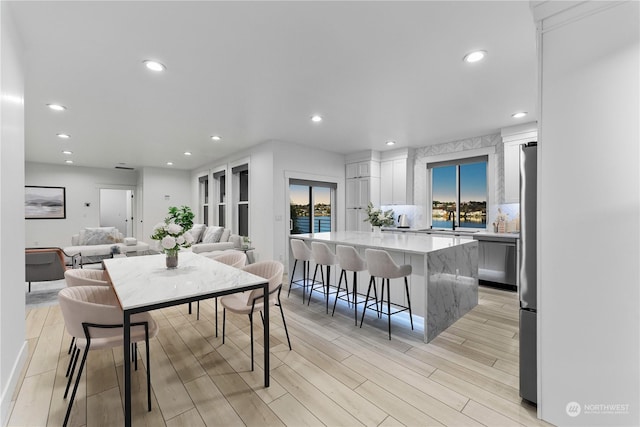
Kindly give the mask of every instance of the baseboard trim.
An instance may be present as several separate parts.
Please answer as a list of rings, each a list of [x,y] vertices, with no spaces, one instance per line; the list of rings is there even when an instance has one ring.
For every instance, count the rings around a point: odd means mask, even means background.
[[[0,420],[2,426],[7,426],[9,419],[9,412],[11,405],[12,397],[25,364],[28,356],[28,344],[25,340],[15,361],[5,388],[2,390],[2,394],[0,398]]]

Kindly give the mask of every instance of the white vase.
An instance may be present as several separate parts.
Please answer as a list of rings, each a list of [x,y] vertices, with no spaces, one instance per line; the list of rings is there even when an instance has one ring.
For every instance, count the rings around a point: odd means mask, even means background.
[[[381,226],[372,226],[373,235],[376,237],[381,237],[382,233],[381,228]]]

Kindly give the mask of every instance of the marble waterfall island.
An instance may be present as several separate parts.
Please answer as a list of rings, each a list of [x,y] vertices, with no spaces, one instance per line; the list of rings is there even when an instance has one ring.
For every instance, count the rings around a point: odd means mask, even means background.
[[[305,240],[308,245],[313,241],[325,242],[335,253],[335,246],[339,244],[354,246],[363,258],[366,248],[383,249],[390,253],[397,264],[412,264],[412,274],[409,279],[410,285],[410,296],[413,314],[424,318],[424,342],[430,341],[478,304],[478,242],[469,237],[443,236],[404,233],[400,234],[387,233],[377,236],[369,232],[341,231],[293,235],[289,238]],[[392,303],[403,305],[407,303],[403,286],[395,286],[392,282],[391,297]],[[368,285],[369,277],[366,271],[360,273],[358,279],[358,294],[365,294]],[[295,272],[295,279],[301,279],[301,269]],[[337,277],[332,277],[331,281],[333,285],[337,285]],[[335,268],[338,274],[341,269]]]

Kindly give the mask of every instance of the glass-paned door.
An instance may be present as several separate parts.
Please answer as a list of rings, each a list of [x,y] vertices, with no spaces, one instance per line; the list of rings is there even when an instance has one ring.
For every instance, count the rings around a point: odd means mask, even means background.
[[[331,231],[335,229],[335,219],[333,215],[333,209],[336,185],[335,183],[330,183],[300,180],[291,179],[289,185],[290,207],[290,234],[298,234]]]

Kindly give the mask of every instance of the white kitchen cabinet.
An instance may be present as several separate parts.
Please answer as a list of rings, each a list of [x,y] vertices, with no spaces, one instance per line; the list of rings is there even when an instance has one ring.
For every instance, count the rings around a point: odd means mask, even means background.
[[[378,161],[362,161],[364,162],[348,163],[346,166],[346,178],[376,177],[380,177],[380,167]]]
[[[520,199],[519,182],[519,161],[520,145],[529,142],[537,140],[537,124],[535,122],[526,124],[502,129],[504,168],[503,166],[504,198],[504,203],[519,203]]]
[[[520,194],[519,193],[519,164],[520,142],[510,142],[504,144],[504,183],[505,203],[519,203]]]
[[[386,160],[381,162],[381,205],[405,205],[413,203],[413,169],[412,158],[398,158],[400,159]]]

